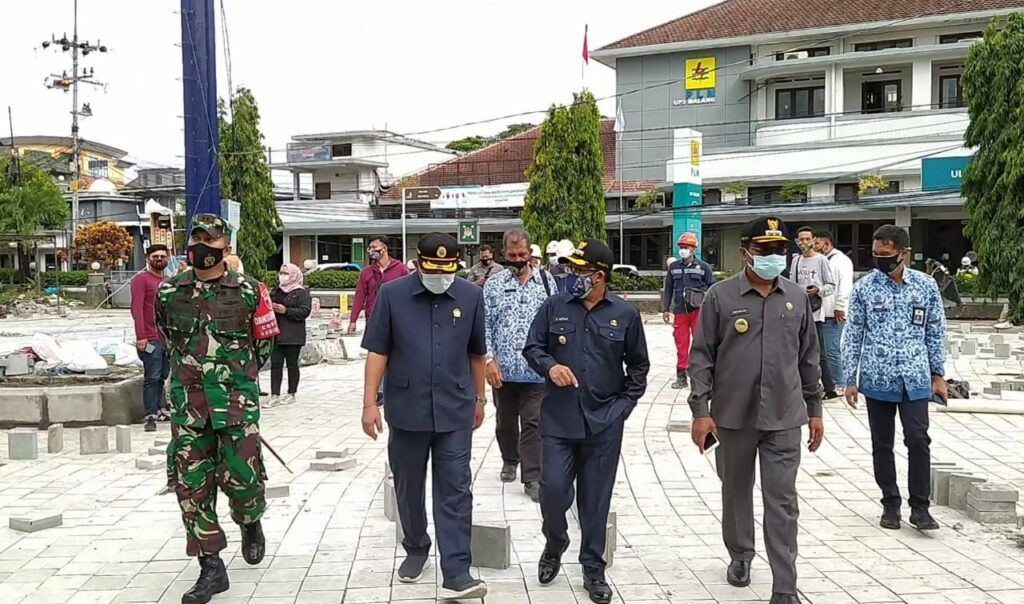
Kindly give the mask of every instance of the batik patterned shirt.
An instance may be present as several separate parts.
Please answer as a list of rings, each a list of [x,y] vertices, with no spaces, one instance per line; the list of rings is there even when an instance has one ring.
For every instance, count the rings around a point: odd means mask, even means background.
[[[495,360],[502,372],[503,381],[515,383],[544,383],[545,379],[530,368],[522,354],[530,326],[540,307],[549,296],[559,292],[555,278],[544,270],[534,269],[524,285],[508,270],[500,271],[489,278],[484,288],[484,298],[486,317],[486,336],[488,356]]]
[[[844,376],[852,377],[847,381],[858,384],[861,393],[872,399],[893,402],[901,402],[905,390],[910,400],[928,399],[931,395],[931,375],[944,376],[946,324],[944,309],[936,282],[924,273],[906,268],[900,285],[878,270],[874,270],[855,284],[851,296],[841,345]]]

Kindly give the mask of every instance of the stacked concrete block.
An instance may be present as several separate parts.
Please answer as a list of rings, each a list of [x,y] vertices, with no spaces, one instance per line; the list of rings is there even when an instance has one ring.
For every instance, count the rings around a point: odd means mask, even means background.
[[[344,458],[349,458],[349,448],[338,450],[318,450],[315,455],[317,459]]]
[[[967,501],[967,494],[973,484],[978,483],[984,483],[986,479],[976,476],[971,475],[962,471],[961,473],[954,473],[949,475],[948,507],[962,511],[966,511]]]
[[[949,476],[956,473],[964,474],[964,470],[957,467],[953,464],[947,464],[939,465],[933,462],[931,470],[931,490],[932,500],[938,505],[949,506]]]
[[[493,525],[473,524],[471,528],[471,556],[473,565],[479,567],[502,569],[508,569],[511,564],[511,528],[507,525]]]
[[[109,451],[108,436],[108,430],[107,426],[82,427],[79,432],[80,442],[80,454],[84,455],[91,454],[107,453]]]
[[[63,424],[58,423],[48,427],[47,432],[47,439],[48,453],[58,453],[63,451]]]
[[[972,484],[966,496],[966,509],[967,515],[979,523],[988,524],[1013,524],[1017,522],[1016,505],[1018,498],[1018,491],[1008,484],[986,483]]]
[[[1000,359],[1009,359],[1010,355],[1010,348],[1009,344],[1003,343],[999,343],[994,345],[994,354],[995,358]]]
[[[356,462],[355,458],[344,458],[340,459],[330,459],[310,462],[310,470],[317,471],[326,471],[330,472],[339,471],[355,468]]]
[[[8,431],[8,454],[10,459],[15,460],[33,460],[38,458],[38,433],[36,429],[30,428],[17,428]]]
[[[966,355],[976,355],[978,351],[978,345],[976,340],[968,339],[961,343],[961,352]]]
[[[384,494],[384,512],[385,516],[388,520],[393,522],[397,520],[397,498],[394,483],[392,479],[386,479],[383,484]]]
[[[62,514],[42,511],[16,516],[9,517],[9,527],[16,531],[31,533],[49,528],[53,528],[62,525]]]
[[[167,446],[159,447],[155,447],[148,448],[148,455],[155,456],[166,455],[167,451]]]
[[[129,453],[132,451],[131,440],[131,427],[126,425],[119,425],[115,427],[115,439],[116,451],[119,453]]]

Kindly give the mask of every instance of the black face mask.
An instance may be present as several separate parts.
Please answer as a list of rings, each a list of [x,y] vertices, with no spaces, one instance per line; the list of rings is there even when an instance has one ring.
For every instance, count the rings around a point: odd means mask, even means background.
[[[159,260],[154,260],[149,263],[152,269],[158,271],[163,271],[167,267],[168,261],[163,259]]]
[[[873,255],[873,263],[875,268],[888,275],[893,273],[898,269],[902,262],[898,254],[891,256],[885,256]]]
[[[381,258],[382,256],[382,252],[374,250],[369,252],[369,256],[370,260],[374,262],[378,262]]]
[[[528,263],[528,261],[507,261],[507,270],[510,270],[512,274],[517,276],[521,275]]]
[[[191,245],[187,248],[189,264],[195,268],[201,270],[208,270],[214,268],[223,261],[224,250],[219,248],[214,248],[203,243],[198,243]]]

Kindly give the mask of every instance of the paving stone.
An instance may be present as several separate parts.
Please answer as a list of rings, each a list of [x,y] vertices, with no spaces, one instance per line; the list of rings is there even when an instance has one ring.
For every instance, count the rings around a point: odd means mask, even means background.
[[[1016,513],[1016,503],[1011,501],[989,501],[979,500],[972,492],[968,492],[966,499],[967,508],[972,508],[977,511],[986,512],[1009,512]]]
[[[164,456],[167,454],[167,450],[166,446],[162,447],[152,447],[148,449],[148,455],[153,456]]]
[[[999,387],[984,387],[983,390],[983,394],[996,398],[1001,398],[1002,392]]]
[[[967,494],[974,496],[978,501],[1001,502],[1017,502],[1019,498],[1018,490],[1008,484],[991,482],[972,484]]]
[[[948,479],[949,483],[948,502],[947,504],[950,508],[963,511],[966,507],[966,496],[972,484],[986,481],[981,477],[964,472],[950,474]]]
[[[269,499],[278,498],[284,498],[289,496],[290,492],[290,486],[286,484],[282,485],[270,485],[265,488],[265,498]]]
[[[47,430],[47,441],[48,453],[58,453],[63,451],[63,424],[51,424]]]
[[[947,506],[949,497],[949,475],[956,473],[963,473],[962,469],[955,467],[944,466],[946,467],[932,467],[931,472],[931,488],[932,500],[938,505]]]
[[[79,430],[80,448],[80,454],[84,455],[91,454],[107,453],[109,451],[108,434],[108,430],[107,426],[96,426],[92,427],[84,427]]]
[[[995,344],[993,348],[994,348],[994,354],[995,358],[1000,359],[1008,359],[1010,356],[1010,348],[1009,344]]]
[[[608,521],[606,527],[606,541],[603,556],[607,569],[613,566],[614,554],[617,548],[617,513],[613,511],[609,512]]]
[[[116,451],[119,453],[130,453],[132,449],[131,436],[131,427],[126,425],[119,425],[115,427],[115,435]]]
[[[315,455],[316,459],[343,458],[349,458],[349,449],[345,448],[337,451],[331,450],[318,450]]]
[[[966,340],[961,343],[961,352],[965,355],[976,355],[978,351],[978,346],[976,342],[970,340]]]
[[[393,478],[392,477],[392,472],[389,460],[385,460],[384,464],[385,472],[385,476],[384,474],[385,479]]]
[[[14,530],[29,533],[55,527],[62,525],[62,514],[49,512],[36,512],[27,514],[9,517],[9,527]]]
[[[140,457],[135,459],[135,465],[137,469],[146,470],[154,470],[162,468],[166,468],[166,461],[158,459]]]
[[[153,446],[156,447],[162,447],[166,448],[169,444],[169,440],[163,440],[157,439],[159,440],[154,440],[154,442]]]
[[[473,566],[486,568],[507,569],[511,564],[511,529],[507,524],[497,525],[474,524],[471,528],[471,556]]]
[[[989,342],[993,345],[1006,343],[1005,342],[1004,336],[1000,334],[994,334],[989,337]]]
[[[392,479],[386,479],[383,484],[384,496],[384,513],[386,518],[393,522],[397,520],[397,502],[394,484]]]
[[[669,432],[691,432],[691,420],[670,420],[665,428]]]
[[[7,435],[8,441],[8,455],[11,460],[34,460],[38,458],[38,431],[33,428],[16,428],[8,431]]]
[[[981,511],[968,507],[966,511],[969,517],[977,522],[984,524],[1015,524],[1017,521],[1017,515],[1015,511],[1007,512],[993,512]]]
[[[347,458],[343,459],[332,459],[328,461],[314,461],[310,463],[310,470],[317,471],[339,471],[353,468],[356,466],[356,462],[355,458]]]

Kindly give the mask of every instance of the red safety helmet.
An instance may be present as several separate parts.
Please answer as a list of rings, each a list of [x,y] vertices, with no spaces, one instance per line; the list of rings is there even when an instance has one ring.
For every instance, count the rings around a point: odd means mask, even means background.
[[[695,250],[698,246],[698,242],[697,238],[695,234],[691,232],[686,232],[681,235],[676,243],[680,247],[689,247]]]

